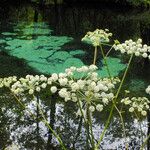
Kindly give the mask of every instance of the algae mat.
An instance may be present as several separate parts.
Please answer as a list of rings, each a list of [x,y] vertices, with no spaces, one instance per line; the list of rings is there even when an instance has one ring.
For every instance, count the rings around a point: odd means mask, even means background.
[[[37,23],[29,23],[31,24],[23,23],[21,21],[20,25],[19,23],[13,27],[13,31],[11,32],[2,32],[0,37],[1,37],[0,41],[1,47],[2,50],[6,51],[9,55],[24,59],[28,64],[31,67],[40,73],[49,74],[56,72],[56,73],[63,72],[67,67],[74,66],[79,67],[84,65],[84,62],[77,56],[81,56],[83,57],[88,53],[84,51],[79,49],[66,50],[62,48],[64,45],[74,40],[72,37],[64,36],[55,36],[54,37],[53,32],[47,24],[43,22]],[[121,64],[120,59],[116,58],[109,58],[108,60],[108,64],[110,68],[112,76],[117,76],[121,70],[125,68],[125,64]],[[98,72],[102,76],[108,76],[104,64]],[[101,74],[100,72],[101,69]]]

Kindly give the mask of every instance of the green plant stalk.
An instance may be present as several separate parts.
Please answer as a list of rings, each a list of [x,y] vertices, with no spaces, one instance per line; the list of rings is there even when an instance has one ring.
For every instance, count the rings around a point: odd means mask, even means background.
[[[107,57],[110,53],[113,48],[113,45],[106,54],[105,57]]]
[[[103,131],[99,139],[97,145],[96,143],[95,149],[98,149],[98,147],[100,144],[104,136],[106,131],[107,131],[108,125],[109,127],[110,122],[113,112],[117,99],[119,95],[121,89],[123,85],[124,81],[129,69],[129,67],[131,63],[133,57],[133,53],[130,58],[127,66],[122,79],[119,87],[115,96],[113,105],[112,105],[109,116],[107,120]]]
[[[23,109],[26,109],[25,105],[19,99],[14,93],[11,92],[13,94],[14,97],[20,105],[22,106]],[[36,116],[32,112],[28,110],[29,113],[33,117],[33,119],[36,119]],[[9,88],[10,89],[10,88]],[[11,90],[10,91],[11,91]]]
[[[90,129],[91,135],[92,149],[96,148],[95,147],[94,136],[93,132],[92,123],[91,113],[89,109],[89,104],[87,104],[87,121]]]
[[[41,120],[44,124],[45,123],[46,126],[51,130],[53,134],[57,139],[62,147],[63,150],[67,150],[66,149],[63,144],[61,139],[60,138],[50,126],[48,122],[45,120],[47,119],[44,120],[43,121]],[[25,105],[22,103],[16,95],[12,93],[15,98],[20,105],[25,109],[26,109]],[[32,112],[28,110],[28,111],[33,118],[35,119],[36,117]],[[44,119],[46,117],[42,118]],[[42,115],[42,117],[43,117],[43,116]]]
[[[106,66],[107,71],[110,79],[111,79],[111,75],[107,62],[103,49],[101,44],[99,45],[101,50],[101,51],[104,61],[104,62]]]
[[[89,135],[89,130],[87,126],[88,124],[89,126],[89,124],[86,119],[82,110],[81,103],[80,105],[80,100],[78,98],[78,102],[79,108],[81,112],[81,114],[84,120],[87,134],[87,148],[88,146],[88,138],[90,141],[92,146],[92,141]]]
[[[95,46],[94,57],[93,64],[96,65],[97,53],[97,46]]]
[[[51,130],[53,134],[57,139],[61,145],[63,150],[67,150],[64,145],[61,139],[55,132],[51,127],[47,121],[42,110],[42,109],[38,103],[37,104],[37,105],[42,116],[44,120],[42,121],[45,122],[45,123],[50,130]]]
[[[75,135],[75,139],[73,143],[73,147],[75,150],[75,143],[79,136],[81,132],[82,124],[83,118],[82,117],[78,118],[80,119],[78,127],[76,137]]]
[[[106,66],[109,77],[111,80],[111,75],[108,64],[107,63],[107,59],[106,58],[111,51],[113,47],[113,45],[107,53],[105,57],[105,55],[101,44],[100,46],[101,52]],[[125,130],[124,121],[121,113],[117,107],[116,104],[114,105],[116,109],[119,114],[121,121],[123,132],[125,139],[126,142],[126,135]],[[128,149],[128,147],[126,144],[126,149]]]
[[[125,149],[129,150],[128,149],[128,146],[126,142],[126,137],[125,126],[124,122],[123,117],[120,111],[117,107],[115,103],[115,107],[119,114],[121,121],[123,131],[123,135],[125,139]]]
[[[90,142],[88,142],[89,140],[92,145],[92,140],[91,139],[89,130],[89,126],[88,122],[85,122],[85,127],[87,132],[86,137],[86,149],[89,149],[90,148],[89,143]]]

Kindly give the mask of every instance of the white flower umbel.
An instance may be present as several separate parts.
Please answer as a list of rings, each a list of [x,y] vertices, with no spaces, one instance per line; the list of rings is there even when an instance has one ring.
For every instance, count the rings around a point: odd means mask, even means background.
[[[87,32],[87,33],[82,39],[82,41],[86,41],[92,43],[93,46],[99,46],[100,44],[107,43],[110,41],[109,38],[110,36],[111,38],[112,34],[111,32],[110,34],[108,29],[103,30],[101,29],[97,29],[93,32]]]
[[[150,84],[146,89],[146,93],[150,95]]]
[[[144,58],[149,58],[150,60],[150,46],[145,45],[147,44],[142,45],[142,39],[138,39],[137,41],[134,41],[130,39],[131,40],[126,40],[124,43],[120,44],[114,44],[113,47],[116,51],[120,51],[121,53],[134,54],[136,56],[140,56]]]
[[[123,99],[122,98],[121,103],[123,103],[128,106],[129,106],[129,112],[133,113],[134,111],[136,113],[137,112],[141,114],[142,116],[146,116],[147,115],[147,111],[150,110],[149,106],[150,102],[146,97],[133,97],[131,98],[127,97]]]
[[[53,73],[50,77],[46,77],[43,75],[38,76],[28,75],[24,78],[17,79],[16,77],[0,78],[0,87],[9,87],[12,92],[17,95],[23,96],[24,95],[34,95],[39,93],[40,92],[48,91],[53,94],[57,92],[59,96],[67,102],[68,101],[72,101],[76,103],[78,103],[78,99],[79,100],[84,104],[85,104],[83,109],[87,109],[84,107],[89,106],[91,112],[98,111],[102,111],[104,106],[108,105],[110,101],[114,98],[114,94],[112,92],[119,80],[118,78],[114,78],[110,79],[106,78],[100,78],[96,72],[98,66],[92,65],[88,66],[83,66],[79,68],[73,67],[68,68],[64,71],[67,73],[58,73],[60,74]],[[76,78],[74,75],[77,74],[81,74],[81,78]]]

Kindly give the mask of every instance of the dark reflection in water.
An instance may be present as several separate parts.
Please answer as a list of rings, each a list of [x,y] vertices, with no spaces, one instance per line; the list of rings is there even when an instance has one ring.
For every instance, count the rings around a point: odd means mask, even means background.
[[[20,105],[14,100],[13,96],[9,97],[9,94],[5,95],[1,94],[1,122],[1,126],[0,134],[1,138],[0,142],[1,150],[12,142],[20,145],[20,149],[60,149],[57,147],[57,143],[55,139],[48,130],[43,123],[44,122],[38,121],[41,117],[39,111],[36,107],[34,100],[29,98],[23,101],[29,110],[33,112],[33,114],[37,115],[36,119],[29,115],[28,111],[22,109]],[[45,93],[41,96],[41,101],[39,98],[39,103],[44,111],[45,116],[47,117],[50,122],[51,127],[60,134],[60,136],[66,145],[68,149],[86,149],[86,145],[85,141],[86,141],[85,131],[82,127],[80,130],[80,125],[83,122],[77,117],[75,113],[77,110],[73,103],[68,103],[67,105],[63,105],[63,103],[52,104],[57,100],[50,96]],[[120,120],[117,113],[114,113],[114,116],[110,126],[101,145],[105,149],[114,149],[118,148],[123,149],[124,145],[124,139],[122,133],[122,129],[121,125]],[[129,148],[135,147],[139,147],[144,137],[147,130],[147,126],[145,121],[139,123],[130,116],[130,114],[127,114],[124,116],[125,120],[125,124],[127,136],[127,140],[131,147]],[[109,110],[104,110],[104,112],[95,115],[93,119],[94,127],[93,125],[94,133],[95,137],[98,138],[104,127],[105,118],[107,118]],[[79,129],[82,134],[78,135]]]
[[[91,46],[81,43],[80,40],[85,33],[90,30],[91,31],[97,28],[109,28],[112,33],[114,33],[114,37],[123,41],[131,38],[136,39],[140,36],[144,41],[144,43],[150,44],[150,12],[137,10],[126,9],[101,7],[101,6],[94,7],[86,5],[80,6],[65,6],[67,5],[53,6],[39,9],[37,7],[26,4],[27,5],[0,7],[0,32],[11,32],[14,25],[20,22],[32,23],[33,22],[47,22],[50,27],[54,30],[53,35],[62,36],[67,36],[75,38],[72,42],[63,45],[62,49],[66,50],[81,49],[87,50],[88,54],[82,59],[85,64],[89,64],[92,59],[92,55],[90,54]],[[0,149],[3,149],[12,143],[17,143],[22,147],[19,149],[58,149],[56,140],[40,120],[41,116],[37,107],[30,103],[30,98],[24,102],[35,114],[37,118],[34,119],[28,115],[26,111],[14,100],[13,96],[11,96],[5,91],[1,91],[0,98]],[[82,122],[81,118],[77,118],[75,112],[78,109],[71,103],[65,105],[61,102],[56,103],[51,99],[57,99],[56,97],[52,97],[43,93],[38,99],[39,103],[42,103],[42,106],[51,126],[60,133],[64,143],[66,143],[68,149],[86,149],[86,138],[84,135],[85,132],[83,128],[79,129]],[[135,65],[132,65],[127,81],[123,89],[129,89],[134,93],[132,94],[141,96],[145,93],[145,88],[150,82],[149,75],[150,77],[150,65],[148,61],[143,62],[143,59],[134,58]],[[107,132],[102,144],[103,149],[115,149],[117,147],[123,150],[124,142],[120,120],[116,112],[115,113],[112,122],[108,131]],[[132,148],[131,149],[140,145],[147,131],[146,121],[142,121],[141,123],[137,123],[129,114],[124,115],[127,132],[128,140]],[[1,66],[0,75],[2,76],[17,75],[24,76],[29,73],[34,74],[33,70],[25,65],[24,60],[20,60],[21,65],[20,66],[15,63],[18,61],[0,51],[0,58],[12,62],[4,65],[4,61],[0,61],[0,68]],[[95,136],[98,137],[104,127],[104,124],[108,115],[109,109],[104,111],[101,115],[95,114],[93,119],[94,125]],[[83,134],[79,136],[77,134],[80,129]],[[12,72],[8,72],[8,68],[14,68]],[[126,63],[127,59],[125,56],[122,62]],[[24,64],[24,68],[22,70],[22,63]],[[142,127],[142,131],[140,130],[140,126]],[[34,40],[34,35],[31,36]],[[112,54],[113,57],[116,54]]]

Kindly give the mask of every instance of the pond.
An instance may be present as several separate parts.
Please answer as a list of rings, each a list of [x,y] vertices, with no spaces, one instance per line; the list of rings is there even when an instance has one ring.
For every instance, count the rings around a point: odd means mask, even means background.
[[[67,5],[49,6],[41,8],[33,4],[24,3],[26,4],[0,6],[0,77],[6,77],[15,75],[19,77],[24,77],[28,74],[43,74],[47,76],[53,73],[57,73],[64,72],[66,68],[73,66],[79,67],[92,64],[93,59],[94,49],[91,45],[81,41],[82,37],[89,31],[93,31],[98,28],[106,29],[107,27],[113,34],[113,39],[117,39],[122,42],[128,39],[135,39],[142,38],[145,44],[150,44],[150,11],[137,9],[125,8],[113,7],[101,5],[88,5],[84,4],[80,5]],[[7,91],[1,90],[0,99],[0,149],[4,149],[12,143],[19,145],[21,150],[43,149],[60,149],[57,140],[51,134],[42,122],[38,121],[40,117],[38,109],[29,97],[24,101],[25,105],[36,115],[36,119],[30,117],[27,111],[23,108],[15,101],[13,96]],[[73,103],[64,104],[57,96],[51,96],[47,92],[40,95],[37,103],[40,103],[46,117],[55,131],[58,131],[62,138],[68,149],[86,149],[86,137],[84,128],[81,128],[81,136],[77,135],[81,122],[80,117],[76,117],[75,111],[77,110]],[[134,58],[133,63],[130,68],[129,73],[123,88],[122,93],[126,90],[131,90],[133,96],[145,96],[145,88],[150,84],[150,66],[149,61],[142,59]],[[139,122],[131,117],[130,112],[124,115],[125,126],[127,134],[127,140],[129,144],[129,149],[139,149],[139,146],[145,137],[148,131],[147,120],[145,119]],[[124,138],[122,134],[122,128],[120,118],[116,111],[109,128],[106,133],[101,145],[101,149],[124,149]],[[122,76],[127,64],[129,58],[124,56],[123,57],[118,53],[111,51],[108,61],[108,65],[112,76]],[[110,107],[99,115],[99,113],[94,114],[93,123],[94,134],[97,139],[104,128],[104,124],[108,115]],[[98,51],[97,65],[98,67],[98,74],[102,77],[108,77],[107,70],[100,52]],[[104,48],[106,52],[110,49],[106,45]],[[53,99],[57,99],[54,103]]]

